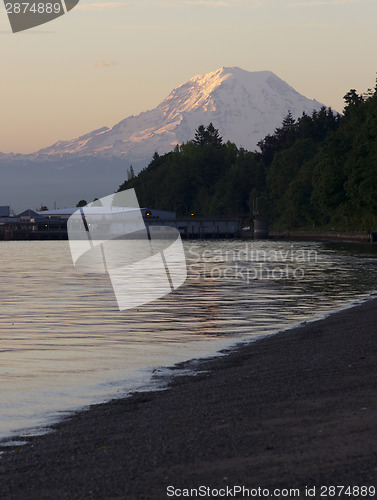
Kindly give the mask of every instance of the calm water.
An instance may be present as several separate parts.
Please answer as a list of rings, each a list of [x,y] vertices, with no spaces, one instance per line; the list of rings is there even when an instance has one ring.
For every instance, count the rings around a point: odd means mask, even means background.
[[[189,275],[186,284],[171,294],[137,309],[119,312],[109,279],[104,275],[78,274],[73,267],[67,242],[1,242],[0,291],[0,438],[42,432],[45,426],[72,411],[90,404],[126,395],[131,391],[158,386],[168,367],[182,361],[212,355],[223,348],[283,329],[353,303],[374,293],[377,287],[377,247],[355,245],[279,242],[246,242],[230,240],[184,242]]]

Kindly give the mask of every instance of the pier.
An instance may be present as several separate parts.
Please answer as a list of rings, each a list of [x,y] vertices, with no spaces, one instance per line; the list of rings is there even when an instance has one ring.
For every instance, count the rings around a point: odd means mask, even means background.
[[[205,217],[193,215],[182,217],[176,217],[176,213],[148,208],[141,208],[141,212],[146,227],[153,226],[168,226],[176,228],[180,233],[182,239],[212,239],[235,238],[240,236],[243,217],[233,216],[221,216]],[[73,208],[37,212],[28,209],[17,216],[0,217],[0,240],[4,241],[17,240],[63,240],[68,239],[67,222],[69,218],[78,208]],[[103,216],[102,212],[99,216]]]

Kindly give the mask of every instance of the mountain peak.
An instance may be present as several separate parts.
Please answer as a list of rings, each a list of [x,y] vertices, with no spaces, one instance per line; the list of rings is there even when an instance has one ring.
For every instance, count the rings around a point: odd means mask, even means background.
[[[267,70],[261,71],[257,71],[251,72],[235,66],[233,67],[224,67],[217,68],[217,70],[204,74],[199,74],[190,79],[192,80],[201,79],[205,80],[214,79],[222,79],[231,76],[238,78],[247,77],[260,78],[272,76],[277,76],[272,72]]]
[[[177,88],[185,88],[191,84],[193,84],[208,92],[212,92],[226,81],[232,79],[243,81],[244,83],[253,81],[256,83],[257,81],[261,83],[271,76],[277,77],[270,71],[264,71],[250,72],[237,67],[222,67],[214,71],[204,74],[198,74]]]

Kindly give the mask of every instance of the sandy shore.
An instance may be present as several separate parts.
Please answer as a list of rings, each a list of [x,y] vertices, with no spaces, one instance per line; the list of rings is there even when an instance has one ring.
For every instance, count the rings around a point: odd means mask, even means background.
[[[168,391],[136,394],[130,398],[95,406],[56,426],[54,433],[30,439],[30,444],[6,452],[0,461],[0,499],[154,499],[177,498],[166,494],[176,488],[196,488],[203,486],[219,489],[239,485],[248,488],[296,488],[300,489],[300,498],[305,498],[305,487],[317,487],[314,498],[320,498],[321,486],[339,485],[350,486],[376,486],[377,478],[377,300],[372,300],[361,305],[332,315],[325,319],[256,342],[228,355],[202,363],[199,368],[206,371],[195,376],[176,378]],[[341,498],[359,498],[348,495]]]

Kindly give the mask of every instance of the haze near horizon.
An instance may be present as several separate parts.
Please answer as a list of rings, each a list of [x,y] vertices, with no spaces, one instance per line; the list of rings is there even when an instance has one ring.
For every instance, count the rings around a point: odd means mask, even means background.
[[[61,140],[69,140],[104,126],[110,127],[125,118],[157,106],[173,88],[197,74],[207,73],[223,66],[237,66],[249,71],[270,70],[309,99],[315,99],[338,111],[343,109],[343,96],[351,87],[361,92],[374,85],[375,75],[370,52],[374,46],[375,34],[374,20],[377,13],[377,5],[371,0],[291,1],[287,0],[249,1],[208,0],[165,2],[146,0],[113,2],[83,1],[67,15],[47,24],[20,34],[11,34],[4,9],[0,16],[4,50],[2,57],[4,71],[3,102],[0,135],[0,152],[31,153]]]

